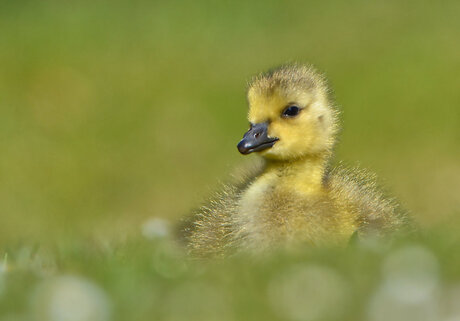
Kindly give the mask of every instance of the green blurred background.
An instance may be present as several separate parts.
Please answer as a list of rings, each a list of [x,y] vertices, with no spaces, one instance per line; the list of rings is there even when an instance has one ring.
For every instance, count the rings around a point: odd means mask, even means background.
[[[460,251],[460,87],[460,1],[361,1],[272,1],[62,1],[52,0],[30,1],[0,0],[0,321],[97,321],[122,320],[213,321],[220,320],[309,321],[326,320],[407,321],[460,320]],[[422,236],[391,245],[360,244],[343,249],[301,249],[296,253],[281,253],[259,260],[243,256],[221,262],[189,262],[164,234],[167,225],[157,217],[174,222],[197,206],[237,168],[254,160],[254,156],[242,157],[235,146],[247,128],[245,90],[247,80],[254,74],[289,61],[311,62],[327,74],[342,112],[343,127],[335,161],[359,165],[377,173],[382,183],[409,209],[422,227]]]
[[[64,236],[102,236],[117,239],[138,232],[143,221],[154,216],[176,220],[201,202],[234,168],[249,160],[239,155],[235,145],[247,128],[245,90],[247,79],[256,73],[289,61],[311,62],[327,74],[343,112],[343,127],[336,159],[371,169],[423,226],[451,221],[460,211],[460,34],[460,1],[258,1],[90,1],[68,2],[47,0],[43,1],[1,1],[0,10],[0,241],[58,240]]]

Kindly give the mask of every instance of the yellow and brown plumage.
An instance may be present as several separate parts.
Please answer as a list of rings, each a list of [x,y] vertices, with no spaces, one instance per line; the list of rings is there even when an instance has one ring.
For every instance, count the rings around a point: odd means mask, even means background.
[[[328,168],[338,129],[338,113],[331,100],[325,79],[310,66],[298,65],[286,65],[253,78],[248,90],[249,113],[248,117],[251,127],[237,146],[242,155],[257,152],[265,160],[257,169],[240,179],[240,183],[227,185],[206,205],[193,215],[184,233],[189,251],[197,256],[220,256],[230,252],[240,250],[261,251],[303,243],[314,245],[336,244],[341,245],[347,244],[352,236],[381,236],[402,230],[407,226],[407,218],[395,201],[384,196],[377,187],[373,176],[359,169]]]

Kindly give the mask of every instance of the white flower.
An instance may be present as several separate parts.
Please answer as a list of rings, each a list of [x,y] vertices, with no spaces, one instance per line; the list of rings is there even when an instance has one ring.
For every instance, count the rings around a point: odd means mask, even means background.
[[[32,313],[39,321],[108,321],[110,317],[110,303],[104,291],[99,287],[90,281],[81,277],[73,276],[61,276],[46,280],[41,283],[37,287],[32,298]]]
[[[164,219],[154,217],[147,220],[142,226],[142,235],[148,239],[153,239],[164,238],[170,235],[170,225],[168,221]]]

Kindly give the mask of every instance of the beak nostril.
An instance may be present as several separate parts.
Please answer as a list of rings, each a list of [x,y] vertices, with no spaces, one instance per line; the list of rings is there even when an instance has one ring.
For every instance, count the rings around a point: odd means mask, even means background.
[[[259,152],[271,148],[279,138],[272,138],[268,137],[267,133],[268,127],[268,122],[263,123],[251,124],[251,128],[245,133],[242,140],[238,143],[237,147],[240,153],[246,155],[255,152]]]

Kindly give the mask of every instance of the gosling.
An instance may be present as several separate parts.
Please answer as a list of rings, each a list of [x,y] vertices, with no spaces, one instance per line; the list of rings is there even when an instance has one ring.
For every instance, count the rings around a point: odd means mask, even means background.
[[[192,216],[187,227],[183,230],[189,252],[196,256],[221,256],[240,251],[264,252],[272,249],[306,243],[312,246],[333,245],[343,246],[349,243],[351,239],[368,237],[379,238],[406,230],[410,224],[407,216],[393,199],[387,198],[378,190],[374,176],[360,169],[333,168],[329,166],[338,130],[338,112],[332,101],[326,79],[309,65],[286,65],[256,76],[250,84],[247,94],[249,108],[248,119],[251,126],[237,146],[240,154],[258,153],[264,161],[253,173],[246,176],[237,184],[225,185],[223,190]]]

